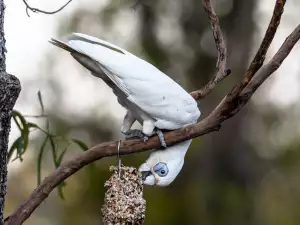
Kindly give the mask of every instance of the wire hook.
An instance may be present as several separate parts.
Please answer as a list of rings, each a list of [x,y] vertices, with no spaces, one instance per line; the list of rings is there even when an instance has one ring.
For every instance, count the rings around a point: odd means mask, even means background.
[[[120,148],[121,140],[117,141],[117,152],[118,166],[118,175],[120,179],[121,171],[121,163],[120,152]]]

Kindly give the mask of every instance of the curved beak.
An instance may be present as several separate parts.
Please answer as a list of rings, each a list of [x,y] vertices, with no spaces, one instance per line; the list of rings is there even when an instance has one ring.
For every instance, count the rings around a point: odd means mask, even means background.
[[[148,176],[151,175],[151,171],[142,171],[142,181],[145,181]]]

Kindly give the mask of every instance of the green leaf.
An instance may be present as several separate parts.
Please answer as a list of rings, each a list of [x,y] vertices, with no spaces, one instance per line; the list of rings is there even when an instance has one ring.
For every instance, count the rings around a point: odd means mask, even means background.
[[[29,129],[30,128],[35,128],[40,129],[40,128],[37,124],[30,122],[27,123]]]
[[[18,118],[23,126],[23,127],[18,128],[21,130],[24,129],[24,124],[27,124],[27,122],[23,115],[19,112],[16,110],[14,110],[12,114],[13,118],[17,118],[16,119]]]
[[[53,161],[56,169],[59,165],[57,163],[57,152],[55,143],[53,138],[50,134],[49,136],[50,144],[52,153]]]
[[[45,135],[45,138],[40,148],[39,155],[38,153],[37,166],[37,184],[39,185],[41,182],[41,171],[42,159],[45,147],[49,138],[48,134],[46,137]]]
[[[70,145],[68,145],[61,153],[57,160],[57,165],[60,166],[64,156],[68,149]]]
[[[17,156],[13,161],[17,159],[18,157],[22,163],[23,160],[22,155],[24,151],[23,148],[24,150],[25,141],[23,136],[20,137],[22,138],[18,141],[17,150]]]
[[[22,130],[22,128],[17,118],[17,111],[13,110],[12,115],[13,119],[20,131]]]
[[[12,162],[18,159],[20,159],[21,163],[23,161],[22,154],[23,150],[24,140],[22,136],[21,136],[17,143],[16,150],[17,150],[17,154],[16,156],[12,161]]]
[[[58,188],[58,193],[59,197],[63,200],[65,200],[64,193],[63,194],[63,189],[66,185],[67,184],[63,181],[62,183],[58,185],[57,190]]]
[[[8,161],[9,163],[11,159],[13,154],[15,151],[16,149],[18,152],[18,148],[20,144],[18,143],[22,142],[22,136],[21,136],[15,140],[11,146],[8,152]]]
[[[29,139],[29,128],[27,123],[25,124],[24,125],[24,130],[23,128],[21,135],[22,133],[23,141],[23,152],[22,150],[21,155],[24,154],[28,147]]]
[[[21,161],[22,159],[21,157],[23,153],[24,154],[27,149],[29,141],[29,127],[27,122],[23,115],[19,112],[15,110],[14,110],[12,115],[19,129],[20,129],[21,135],[23,139],[22,150],[20,149],[22,148],[18,148],[18,154]],[[18,121],[18,119],[19,119],[22,125],[22,127]],[[21,146],[20,144],[19,146]]]
[[[84,151],[88,150],[88,146],[82,141],[77,139],[72,139],[72,142],[76,144]]]

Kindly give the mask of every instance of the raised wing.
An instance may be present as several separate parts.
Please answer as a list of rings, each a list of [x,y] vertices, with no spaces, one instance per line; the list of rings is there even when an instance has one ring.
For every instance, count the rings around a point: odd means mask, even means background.
[[[100,64],[102,70],[117,87],[128,97],[127,99],[136,105],[153,118],[157,120],[165,120],[169,122],[174,123],[174,127],[180,127],[192,122],[196,122],[192,118],[200,114],[196,102],[183,88],[170,78],[151,64],[120,48],[110,43],[87,35],[75,33],[68,38],[68,43],[66,44],[56,40],[50,42],[70,52],[75,51],[87,56]]]

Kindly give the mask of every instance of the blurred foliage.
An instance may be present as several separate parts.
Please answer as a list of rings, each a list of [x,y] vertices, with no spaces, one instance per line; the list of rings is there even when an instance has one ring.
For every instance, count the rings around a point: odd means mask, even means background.
[[[147,203],[146,225],[151,224],[175,225],[180,224],[231,225],[235,224],[252,225],[298,225],[300,211],[300,181],[299,177],[300,147],[299,138],[282,145],[274,144],[271,138],[278,129],[284,134],[279,125],[284,122],[283,112],[269,105],[261,105],[265,110],[258,110],[255,104],[251,103],[236,116],[224,124],[220,131],[194,140],[187,154],[185,164],[177,179],[167,188],[145,187],[145,196]],[[140,0],[133,10],[134,1],[124,1],[108,0],[99,7],[96,0],[93,7],[80,7],[69,16],[61,19],[58,33],[63,36],[75,31],[100,37],[123,47],[152,63],[190,91],[202,87],[215,72],[216,52],[208,19],[200,0]],[[53,100],[47,111],[51,126],[51,133],[46,130],[41,130],[41,134],[32,138],[31,149],[40,149],[33,154],[37,156],[39,176],[43,172],[48,173],[65,159],[71,157],[77,150],[67,151],[70,143],[76,144],[78,149],[82,148],[82,143],[58,137],[75,137],[90,146],[104,141],[116,139],[118,128],[111,114],[116,112],[98,115],[97,111],[99,107],[103,110],[102,106],[96,106],[91,114],[71,120],[67,118],[74,115],[64,107],[63,97],[66,93],[63,86],[54,76],[59,77],[61,71],[55,66],[66,59],[54,52],[50,52],[40,71],[45,71],[45,78]],[[65,201],[61,201],[56,195],[52,195],[39,207],[25,224],[83,224],[87,225],[102,224],[100,211],[105,191],[103,185],[110,175],[108,169],[109,165],[117,163],[115,159],[107,158],[95,163],[93,169],[83,169],[68,179],[64,192]],[[258,0],[224,0],[214,1],[228,45],[228,66],[232,71],[232,75],[218,86],[212,93],[199,103],[203,118],[211,111],[228,91],[242,76],[255,49],[260,40],[255,40],[258,18],[255,18]],[[21,179],[17,175],[10,177],[10,187],[23,186],[22,192],[9,188],[7,213],[31,192],[33,176],[35,169],[23,163]],[[13,152],[20,161],[28,145],[29,134],[38,127],[24,119],[20,113],[15,112],[13,117],[20,131],[20,136],[12,146]],[[125,165],[139,166],[149,153],[144,153],[121,157]],[[79,65],[76,69],[88,76]],[[123,35],[126,30],[131,31]]]
[[[37,178],[37,185],[41,184],[42,178],[42,165],[44,153],[47,144],[49,145],[51,150],[53,163],[56,169],[60,166],[67,151],[73,143],[77,146],[84,151],[88,150],[87,144],[80,140],[75,138],[70,139],[70,140],[65,137],[56,135],[51,133],[50,128],[50,123],[47,115],[45,115],[44,105],[41,92],[39,91],[37,94],[41,110],[41,115],[30,115],[27,117],[32,117],[44,119],[46,120],[46,130],[40,127],[37,123],[29,122],[21,113],[16,110],[13,110],[12,115],[13,120],[17,126],[20,132],[20,136],[13,142],[8,152],[8,162],[17,160],[18,158],[22,163],[23,157],[29,145],[30,133],[36,129],[42,132],[44,136],[42,143],[38,149],[37,163],[37,168],[36,172]],[[67,183],[63,182],[57,187],[59,196],[64,200],[63,188]],[[62,150],[58,147],[59,143],[66,146]],[[16,156],[13,160],[12,157],[15,154]],[[60,143],[62,139],[63,143]],[[90,166],[93,167],[92,163]]]

